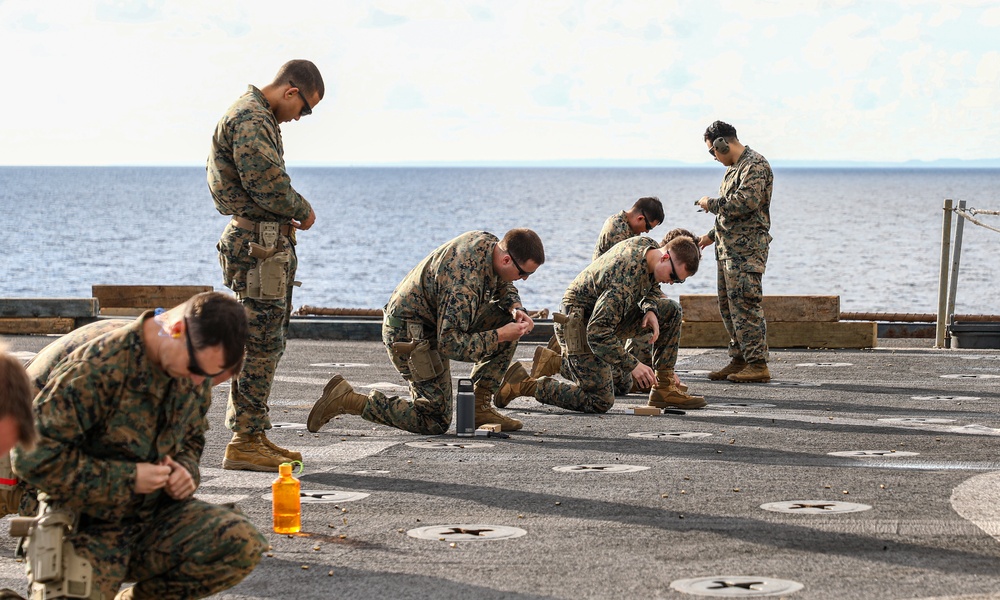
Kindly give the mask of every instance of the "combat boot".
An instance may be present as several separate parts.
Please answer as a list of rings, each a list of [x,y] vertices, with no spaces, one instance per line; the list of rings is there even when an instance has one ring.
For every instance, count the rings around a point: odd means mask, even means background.
[[[533,396],[536,389],[537,380],[529,376],[522,363],[515,361],[510,366],[502,378],[500,387],[494,398],[494,403],[497,407],[502,408],[506,407],[512,400],[520,396]]]
[[[0,489],[0,517],[11,514],[18,514],[21,500],[24,490],[23,486],[16,485],[5,489]]]
[[[744,368],[737,373],[730,374],[727,378],[730,381],[741,383],[764,383],[769,382],[771,378],[767,363],[762,361],[747,364]]]
[[[697,409],[708,405],[704,397],[691,395],[679,389],[674,381],[674,373],[672,369],[657,369],[656,374],[656,383],[650,392],[648,405],[653,407],[664,408]]]
[[[336,375],[326,384],[322,395],[312,408],[307,418],[307,429],[311,432],[318,432],[322,426],[337,415],[346,414],[361,415],[368,400],[367,396],[355,392],[350,384],[340,375]]]
[[[300,452],[288,450],[277,445],[267,438],[265,434],[262,434],[262,441],[266,444],[273,450],[289,458],[288,462],[295,461],[302,462],[302,456]]]
[[[559,373],[561,368],[562,359],[561,355],[545,347],[538,346],[535,351],[530,374],[530,377],[537,379],[538,377],[555,375]]]
[[[716,371],[710,372],[708,376],[710,380],[723,380],[727,379],[729,375],[739,372],[747,366],[747,363],[741,358],[732,358],[730,363],[722,369]]]
[[[548,342],[546,347],[557,354],[561,354],[561,347],[556,336],[554,334]]]
[[[481,391],[477,389],[475,393],[476,406],[475,407],[475,426],[476,428],[489,423],[500,423],[502,431],[515,431],[519,430],[523,427],[523,423],[516,419],[505,416],[494,409],[491,403],[491,394],[486,390]]]
[[[226,447],[223,463],[223,469],[232,470],[244,470],[268,472],[277,472],[280,464],[295,460],[277,451],[269,445],[263,432],[255,433],[235,433],[232,439]]]
[[[629,392],[630,394],[635,393],[648,393],[651,389],[650,387],[641,385],[633,378],[632,382],[632,386]],[[682,392],[687,392],[689,389],[687,385],[681,382],[682,383],[675,383],[675,387]]]

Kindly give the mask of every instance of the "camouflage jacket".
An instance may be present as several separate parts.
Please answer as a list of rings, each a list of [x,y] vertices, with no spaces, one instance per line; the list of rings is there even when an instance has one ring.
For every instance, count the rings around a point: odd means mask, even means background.
[[[154,463],[169,455],[189,471],[197,485],[200,480],[199,462],[204,446],[211,395],[210,380],[198,386],[189,378],[173,378],[149,361],[142,337],[143,322],[154,315],[151,310],[131,324],[105,334],[76,349],[50,369],[44,389],[35,397],[34,408],[39,438],[34,450],[16,449],[13,454],[14,471],[29,484],[48,494],[61,506],[110,522],[149,514],[159,502],[169,498],[162,489],[142,496],[134,491],[137,462]]]
[[[660,287],[648,271],[645,258],[648,251],[658,247],[658,242],[646,236],[637,236],[617,244],[587,267],[572,281],[563,298],[563,307],[573,306],[583,308],[588,319],[587,330],[587,340],[594,355],[615,367],[630,372],[638,362],[624,349],[624,341],[615,333],[629,312],[637,310],[643,313],[655,309],[657,299],[661,296]]]
[[[290,178],[285,169],[280,128],[268,102],[260,91],[253,85],[229,108],[217,125],[207,163],[207,180],[217,210],[224,215],[235,215],[255,221],[276,221],[287,224],[291,219],[302,221],[309,217],[311,205],[292,188]]]
[[[728,167],[721,185],[719,198],[709,198],[708,211],[717,215],[714,227],[708,234],[716,244],[716,260],[732,260],[735,266],[742,271],[764,273],[771,237],[769,233],[770,224],[769,207],[772,193],[773,173],[766,158],[746,146],[743,154],[736,163]]]
[[[605,221],[594,250],[592,260],[595,260],[608,251],[614,245],[626,239],[636,236],[629,226],[627,219],[626,210],[611,216]]]
[[[475,331],[472,325],[488,303],[495,302],[501,310],[509,310],[521,301],[517,289],[509,282],[503,281],[493,268],[492,261],[493,251],[499,240],[489,232],[475,231],[463,234],[439,247],[411,270],[394,291],[385,309],[387,315],[406,321],[417,321],[423,324],[425,337],[437,339],[438,351],[447,358],[467,362],[476,362],[482,357],[498,350],[498,337],[495,330]]]
[[[26,369],[34,386],[36,392],[44,388],[50,374],[57,364],[77,348],[96,339],[105,333],[122,327],[132,322],[131,320],[121,319],[102,319],[76,329],[70,333],[62,336],[44,347],[26,365]]]

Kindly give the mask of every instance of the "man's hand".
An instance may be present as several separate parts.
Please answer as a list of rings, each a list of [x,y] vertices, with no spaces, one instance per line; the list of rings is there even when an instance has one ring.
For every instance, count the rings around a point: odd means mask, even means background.
[[[177,500],[182,500],[191,496],[196,490],[196,485],[194,479],[188,470],[182,465],[173,460],[171,457],[167,456],[160,463],[170,468],[171,470],[166,486],[166,491],[169,496]]]
[[[527,321],[516,321],[505,325],[497,330],[498,338],[498,342],[506,342],[518,340],[530,331],[533,326],[533,322],[529,317]]]
[[[134,491],[138,494],[147,494],[162,488],[167,485],[171,472],[171,467],[165,465],[142,462],[136,464],[136,474],[134,487]]]
[[[713,242],[712,238],[706,234],[700,237],[698,242],[699,248],[703,249],[708,246],[712,244]]]
[[[528,332],[532,331],[534,326],[533,319],[528,315],[526,311],[518,309],[514,309],[513,312],[514,323],[528,323]]]
[[[636,366],[631,372],[633,380],[639,387],[648,388],[652,388],[656,383],[655,371],[650,367],[640,362]]]
[[[311,228],[317,218],[315,212],[311,207],[309,216],[304,220],[300,222],[294,220],[293,219],[291,223],[294,228],[301,230],[307,230]]]
[[[709,196],[704,196],[695,203],[703,212],[708,212],[708,208]]]
[[[644,316],[642,323],[643,328],[652,330],[651,343],[655,343],[658,338],[659,332],[657,314],[653,311],[647,311]]]

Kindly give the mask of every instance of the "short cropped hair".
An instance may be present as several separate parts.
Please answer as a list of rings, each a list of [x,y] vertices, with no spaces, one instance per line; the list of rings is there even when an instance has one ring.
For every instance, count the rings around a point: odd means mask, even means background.
[[[682,235],[670,240],[663,248],[675,261],[683,264],[686,268],[688,276],[692,276],[697,272],[700,262],[700,251],[697,244],[690,238]]]
[[[664,219],[664,213],[661,201],[656,197],[642,197],[635,202],[632,208],[641,212],[649,220],[658,223],[663,223]]]
[[[729,141],[738,140],[736,128],[731,125],[722,121],[717,120],[710,125],[706,130],[704,134],[704,140],[709,141],[713,141],[717,138],[721,137]]]
[[[27,448],[32,446],[37,436],[34,423],[34,417],[32,408],[33,388],[26,371],[20,360],[7,352],[5,347],[0,346],[0,418],[11,416],[16,424],[19,444]]]
[[[699,238],[689,230],[682,228],[674,228],[666,233],[660,244],[661,247],[665,247],[672,240],[681,236],[689,238],[697,244]]]
[[[192,345],[198,350],[219,345],[223,348],[224,359],[228,369],[239,372],[242,367],[248,333],[248,319],[243,305],[233,297],[219,292],[203,292],[192,297],[186,303],[184,315],[188,322]]]
[[[535,262],[539,266],[543,264],[545,260],[544,250],[542,242],[539,236],[532,230],[525,228],[518,228],[510,230],[506,233],[501,242],[501,246],[519,263],[523,263],[530,260]]]
[[[287,61],[281,68],[276,75],[272,84],[280,86],[292,81],[303,93],[306,97],[311,96],[313,92],[318,92],[320,100],[324,97],[325,89],[323,79],[317,67],[311,61],[299,59]]]

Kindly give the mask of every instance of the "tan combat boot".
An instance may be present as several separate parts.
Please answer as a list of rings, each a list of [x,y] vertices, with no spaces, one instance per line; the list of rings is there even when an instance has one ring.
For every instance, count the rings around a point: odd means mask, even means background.
[[[556,336],[554,334],[548,342],[546,347],[557,354],[561,354],[561,347]]]
[[[265,434],[262,434],[261,440],[273,450],[289,458],[287,462],[296,461],[302,461],[302,456],[300,452],[289,450],[279,446],[267,438]]]
[[[545,347],[538,346],[535,351],[531,368],[530,377],[537,379],[538,377],[555,375],[560,372],[562,359],[561,355]]]
[[[736,373],[731,374],[726,378],[730,381],[741,383],[764,383],[769,382],[771,378],[769,370],[766,362],[757,362],[747,364],[743,369]]]
[[[269,445],[263,432],[256,433],[235,433],[232,439],[226,447],[223,463],[223,468],[229,470],[244,470],[268,472],[277,472],[280,464],[286,462],[291,462],[293,459],[275,450]]]
[[[708,405],[704,397],[691,395],[681,390],[675,385],[673,369],[657,369],[656,374],[656,384],[650,392],[648,405],[659,408],[697,409]]]
[[[501,381],[501,385],[494,398],[494,403],[497,407],[502,408],[506,407],[512,400],[520,396],[533,396],[535,392],[537,381],[529,376],[522,363],[515,361],[509,367]]]
[[[311,432],[318,432],[322,426],[334,417],[341,414],[348,414],[361,415],[368,400],[367,396],[355,392],[350,384],[340,375],[336,375],[326,384],[322,395],[312,408],[307,418],[307,429]]]
[[[632,381],[632,386],[628,394],[637,393],[645,393],[649,392],[651,388],[646,386],[641,386],[634,378]],[[682,382],[676,385],[676,388],[682,392],[687,392],[689,388],[687,385]]]
[[[722,369],[716,371],[710,372],[708,376],[710,380],[723,380],[727,379],[729,375],[740,372],[748,364],[741,358],[732,358],[730,363]]]
[[[476,402],[474,419],[476,428],[489,423],[500,423],[502,431],[515,431],[519,430],[523,427],[523,423],[516,419],[505,416],[494,409],[491,403],[491,394],[486,390],[481,391],[477,389],[475,392],[475,398]]]

